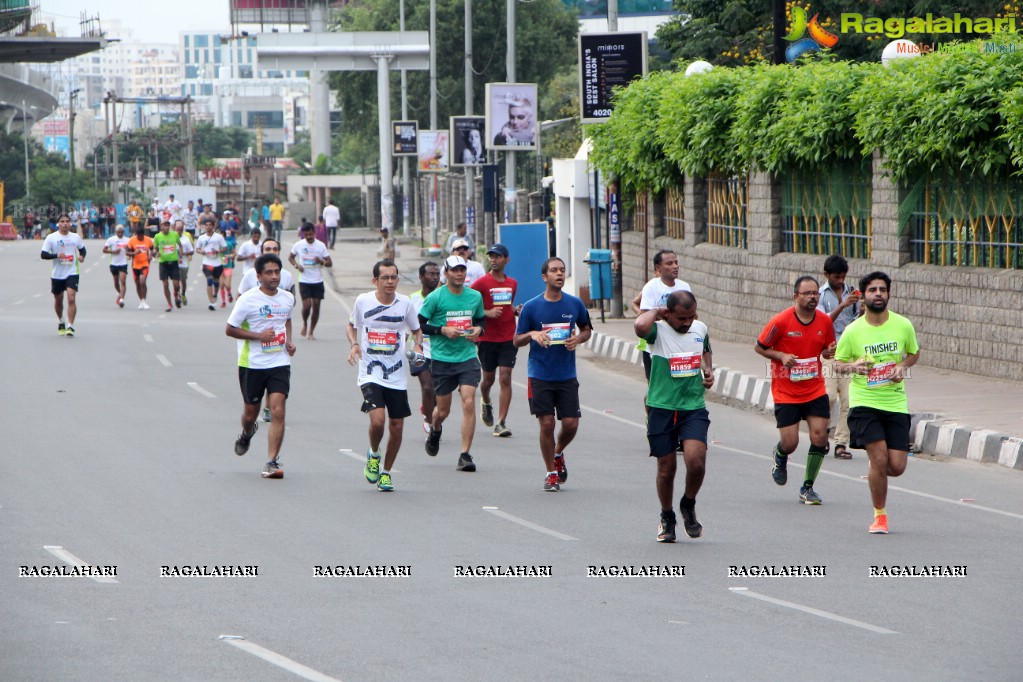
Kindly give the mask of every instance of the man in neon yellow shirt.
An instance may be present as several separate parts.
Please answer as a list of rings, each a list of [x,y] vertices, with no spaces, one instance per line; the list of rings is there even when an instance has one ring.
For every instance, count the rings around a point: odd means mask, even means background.
[[[280,241],[282,233],[285,210],[279,198],[275,198],[274,202],[269,208],[269,216],[273,232],[274,238]]]
[[[847,326],[839,342],[835,356],[837,370],[851,372],[849,426],[852,446],[866,449],[869,461],[868,481],[874,508],[874,522],[869,529],[869,533],[888,534],[888,526],[885,506],[889,476],[898,477],[906,470],[909,447],[910,420],[904,382],[909,375],[908,370],[919,360],[919,348],[912,323],[906,318],[887,309],[891,288],[891,277],[880,271],[867,274],[858,282],[866,310],[865,315]]]
[[[165,312],[172,312],[174,304],[172,300],[170,290],[170,281],[173,281],[174,297],[177,307],[181,308],[181,288],[179,262],[180,233],[170,230],[170,223],[167,219],[161,223],[159,232],[154,236],[153,241],[154,248],[159,257],[159,276],[162,283],[167,305]]]

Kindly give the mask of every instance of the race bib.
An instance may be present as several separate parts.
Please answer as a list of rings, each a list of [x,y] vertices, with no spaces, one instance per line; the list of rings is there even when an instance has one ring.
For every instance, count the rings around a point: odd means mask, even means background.
[[[270,353],[281,352],[284,348],[286,341],[286,330],[282,328],[283,329],[275,329],[275,335],[272,341],[261,341],[262,351],[265,353]]]
[[[868,389],[872,389],[891,384],[895,371],[896,362],[890,360],[889,362],[877,363],[871,368],[867,378],[866,384]]]
[[[75,255],[73,254],[58,253],[58,262],[62,265],[72,265],[75,261]]]
[[[469,316],[462,316],[452,315],[447,317],[447,326],[450,326],[454,328],[463,335],[468,334],[472,326],[472,318]]]
[[[571,323],[546,323],[542,324],[542,330],[548,333],[551,344],[564,344],[571,335]]]
[[[135,252],[137,255],[141,255],[146,253],[148,251],[147,247],[143,246],[136,246],[135,248]]]
[[[693,352],[691,353],[680,353],[672,354],[669,358],[669,367],[671,378],[685,378],[701,375],[701,367],[702,353]]]
[[[393,355],[398,350],[398,334],[396,330],[367,329],[367,344],[369,353],[378,354]]]
[[[490,290],[494,307],[495,306],[506,306],[512,304],[513,294],[511,287],[497,287]]]
[[[165,245],[161,248],[164,254],[170,255],[175,253],[177,247],[173,245]]]
[[[789,377],[791,381],[797,382],[815,379],[819,376],[817,358],[797,358],[794,365],[789,369]]]

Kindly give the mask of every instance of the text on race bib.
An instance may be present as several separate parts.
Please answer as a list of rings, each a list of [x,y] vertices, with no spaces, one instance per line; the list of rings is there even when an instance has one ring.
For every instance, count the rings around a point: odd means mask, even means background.
[[[274,329],[275,337],[270,341],[261,341],[261,345],[263,353],[273,353],[282,351],[286,342],[286,328]]]
[[[512,305],[513,293],[511,287],[496,287],[490,290],[494,307],[495,306],[503,305],[501,306]]]
[[[177,247],[173,245],[164,245],[162,248],[163,253],[168,255],[172,254],[176,252]]]
[[[872,366],[866,380],[867,388],[876,388],[890,384],[894,375],[896,362],[892,361],[878,363]]]
[[[702,354],[697,352],[681,353],[672,354],[669,358],[669,367],[671,378],[683,378],[696,376],[701,374],[701,366]]]
[[[791,381],[796,382],[814,379],[819,376],[817,358],[797,358],[794,365],[789,370],[789,377]]]
[[[75,260],[74,254],[58,253],[58,262],[63,265],[73,264]]]
[[[564,344],[571,335],[571,323],[542,323],[542,330],[547,332],[551,344]]]
[[[449,315],[447,318],[447,326],[453,327],[460,333],[464,334],[468,333],[472,326],[472,320],[471,316],[457,315]]]
[[[372,354],[380,354],[391,355],[397,352],[398,346],[398,332],[394,330],[367,329],[367,342],[368,352]]]

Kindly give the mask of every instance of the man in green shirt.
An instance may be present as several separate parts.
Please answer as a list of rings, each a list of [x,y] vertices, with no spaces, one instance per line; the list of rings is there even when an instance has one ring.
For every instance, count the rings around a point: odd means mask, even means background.
[[[708,432],[710,421],[705,405],[704,391],[714,385],[713,366],[708,330],[704,323],[697,320],[697,301],[690,291],[671,292],[664,306],[643,312],[634,323],[635,334],[647,342],[651,360],[651,367],[646,404],[648,408],[647,435],[651,456],[657,458],[656,490],[662,508],[657,542],[675,542],[676,519],[673,509],[673,488],[677,467],[677,445],[682,444],[686,468],[685,491],[680,501],[680,508],[686,533],[693,539],[702,536],[702,526],[695,517],[695,499],[704,479]]]
[[[837,369],[851,373],[848,422],[852,447],[866,449],[869,461],[868,481],[874,508],[874,522],[869,529],[870,534],[888,534],[888,525],[885,507],[889,476],[898,477],[906,470],[909,447],[910,418],[903,380],[909,376],[908,370],[919,360],[919,348],[913,326],[908,319],[887,309],[891,288],[891,278],[880,271],[870,273],[860,280],[858,289],[862,292],[865,315],[849,324],[841,336],[835,355]]]
[[[174,295],[174,301],[179,309],[181,305],[181,288],[179,262],[180,233],[170,230],[170,223],[167,219],[160,224],[160,230],[153,238],[154,250],[159,254],[159,276],[162,283],[167,305],[165,312],[171,312],[173,308],[169,281],[173,281]]]

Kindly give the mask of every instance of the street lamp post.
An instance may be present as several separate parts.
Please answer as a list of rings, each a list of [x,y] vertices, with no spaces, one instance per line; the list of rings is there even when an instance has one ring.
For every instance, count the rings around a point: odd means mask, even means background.
[[[75,118],[74,107],[74,101],[81,89],[73,89],[69,94],[69,173],[73,176],[75,162],[74,153],[75,155],[74,144],[74,122]]]
[[[30,177],[29,154],[29,147],[28,143],[29,131],[27,122],[28,114],[28,108],[24,99],[22,102],[23,134],[25,170],[25,195],[27,199],[30,194]]]

